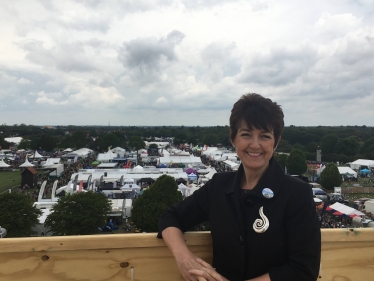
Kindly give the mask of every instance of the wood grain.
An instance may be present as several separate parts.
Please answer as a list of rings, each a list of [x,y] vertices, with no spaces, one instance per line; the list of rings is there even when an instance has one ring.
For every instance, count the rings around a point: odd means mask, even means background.
[[[145,234],[127,234],[105,235],[49,237],[21,238],[10,238],[0,239],[0,281],[17,281],[21,280],[32,281],[46,280],[51,281],[99,281],[106,280],[117,281],[178,280],[182,280],[172,255],[165,245],[162,239],[156,239],[156,233],[147,233]],[[321,271],[319,280],[344,281],[367,281],[374,280],[374,229],[368,228],[358,229],[322,229],[322,260]],[[209,232],[192,232],[184,234],[186,241],[192,251],[198,256],[211,263],[212,258],[211,249],[211,237]]]

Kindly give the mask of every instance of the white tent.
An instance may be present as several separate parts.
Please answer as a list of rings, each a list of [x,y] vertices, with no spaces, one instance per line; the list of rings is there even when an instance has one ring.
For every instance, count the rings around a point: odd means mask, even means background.
[[[365,214],[353,208],[337,202],[329,206],[331,208],[344,214],[349,215],[355,214],[360,216],[364,216]]]
[[[204,177],[208,179],[212,179],[213,175],[218,172],[214,169],[216,168],[208,168],[209,172],[208,174],[204,175]]]
[[[35,152],[31,154],[30,158],[37,159],[38,159],[45,157],[41,155],[37,152],[39,151],[35,151]]]
[[[201,155],[210,155],[213,151],[217,151],[219,149],[216,147],[209,147],[201,153],[203,154]]]
[[[4,138],[5,141],[11,143],[15,143],[13,144],[19,145],[21,141],[23,138],[21,137],[12,137],[8,138]]]
[[[44,164],[43,163],[43,167],[53,166],[53,165],[61,163],[60,162],[60,158],[48,158]]]
[[[88,157],[92,152],[93,154],[93,150],[86,148],[82,148],[77,150],[76,150],[72,152],[66,154],[65,157],[72,158],[79,157],[84,158]]]
[[[346,173],[350,174],[356,178],[357,178],[357,172],[356,172],[349,167],[338,167],[339,173],[341,175],[348,174]],[[327,167],[325,166],[322,167],[316,170],[316,172],[319,176],[320,175],[322,171]]]
[[[70,148],[66,148],[68,149],[63,150],[63,152],[70,152],[74,151]]]
[[[183,196],[187,196],[186,195],[187,186],[182,183],[181,182],[178,186],[178,190],[182,193]]]
[[[226,160],[222,162],[226,163],[225,164],[233,170],[239,169],[237,168],[241,165],[239,164],[229,160]]]
[[[357,178],[357,172],[356,172],[349,167],[338,167],[339,172],[341,175],[350,174],[356,178]]]
[[[33,167],[34,165],[29,162],[27,156],[26,157],[25,162],[18,167]]]
[[[360,159],[357,160],[349,164],[352,169],[356,169],[356,170],[360,169],[361,166],[366,166],[370,168],[374,168],[374,160]]]
[[[117,147],[110,150],[116,155],[116,158],[119,154],[119,157],[124,157],[126,152],[126,150],[120,147]]]
[[[99,162],[110,162],[114,159],[113,158],[118,157],[111,151],[106,152],[108,153],[99,153],[96,160]]]
[[[0,160],[0,168],[7,168],[11,166],[9,165],[2,160]]]

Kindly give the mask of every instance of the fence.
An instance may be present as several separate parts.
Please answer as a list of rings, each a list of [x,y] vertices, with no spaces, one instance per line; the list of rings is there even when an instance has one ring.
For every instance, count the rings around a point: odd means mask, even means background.
[[[342,186],[341,191],[343,194],[360,193],[374,193],[374,187],[365,187],[359,186],[361,187],[343,187]]]
[[[24,238],[10,238],[0,239],[0,281],[17,281],[21,280],[34,281],[46,280],[51,281],[84,281],[100,281],[104,280],[119,281],[147,281],[151,280],[174,281],[182,280],[172,255],[162,240],[156,238],[156,233],[147,233],[145,234],[128,234],[77,236],[46,237]],[[374,272],[373,266],[374,254],[374,229],[362,228],[357,229],[322,229],[322,252],[320,281],[331,280],[336,281],[341,280],[360,281],[373,280]],[[193,232],[185,234],[186,243],[195,254],[209,262],[212,260],[211,249],[211,237],[209,232]]]

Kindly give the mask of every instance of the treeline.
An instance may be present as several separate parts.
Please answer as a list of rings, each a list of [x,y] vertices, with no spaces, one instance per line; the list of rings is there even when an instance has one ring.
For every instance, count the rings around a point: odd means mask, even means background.
[[[182,126],[160,126],[156,127],[140,126],[57,126],[53,128],[45,128],[38,126],[21,124],[12,126],[6,125],[0,125],[0,146],[6,148],[10,145],[5,142],[4,138],[15,136],[21,136],[25,140],[20,144],[20,148],[40,149],[50,151],[60,148],[77,148],[86,147],[98,151],[106,151],[109,146],[127,147],[129,140],[135,135],[151,141],[155,138],[174,138],[174,145],[183,143],[215,146],[219,144],[223,146],[230,146],[228,126],[216,126],[206,127],[194,126],[190,127]],[[307,160],[315,161],[317,148],[322,151],[322,162],[338,161],[345,163],[359,158],[366,159],[374,159],[374,127],[358,126],[342,126],[330,127],[326,126],[306,127],[289,126],[284,129],[283,136],[276,151],[288,153],[295,149],[299,149],[305,153]]]

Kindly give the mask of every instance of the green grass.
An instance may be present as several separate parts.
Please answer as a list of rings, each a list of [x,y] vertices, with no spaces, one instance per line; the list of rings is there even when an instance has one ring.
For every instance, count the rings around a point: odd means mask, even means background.
[[[19,171],[0,171],[0,193],[15,186],[20,186],[21,182],[21,171],[17,170]]]

